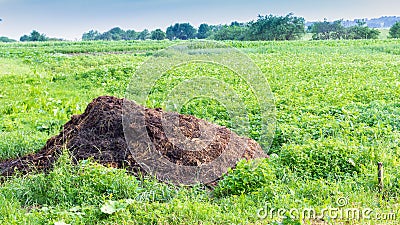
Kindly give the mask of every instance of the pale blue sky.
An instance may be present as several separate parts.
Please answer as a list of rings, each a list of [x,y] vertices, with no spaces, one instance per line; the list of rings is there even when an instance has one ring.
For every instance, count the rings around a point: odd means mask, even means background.
[[[371,18],[383,16],[400,16],[400,0],[394,0],[287,0],[189,0],[55,0],[0,0],[0,16],[3,20],[0,24],[0,36],[6,36],[17,39],[24,34],[28,34],[34,29],[51,37],[65,38],[70,40],[79,39],[84,32],[93,29],[103,32],[117,26],[127,29],[141,30],[145,28],[152,30],[158,28],[165,30],[167,26],[176,22],[189,22],[195,26],[199,25],[204,22],[211,24],[225,24],[235,20],[240,22],[256,19],[258,14],[264,15],[268,14],[285,15],[292,12],[297,16],[302,16],[308,21],[322,20],[326,18],[330,20],[340,19]]]

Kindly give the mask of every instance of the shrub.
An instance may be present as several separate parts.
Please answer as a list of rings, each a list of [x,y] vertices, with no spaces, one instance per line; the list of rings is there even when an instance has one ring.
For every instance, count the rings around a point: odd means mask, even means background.
[[[388,37],[393,38],[400,38],[400,21],[398,22],[397,22],[390,28],[389,33],[390,36]]]
[[[272,187],[276,177],[275,174],[275,170],[272,164],[269,159],[259,159],[257,160],[251,160],[249,161],[243,160],[238,163],[235,169],[229,169],[228,172],[218,184],[214,191],[214,195],[218,196],[237,195],[256,192],[261,188],[263,188],[264,194],[267,195],[272,193]]]

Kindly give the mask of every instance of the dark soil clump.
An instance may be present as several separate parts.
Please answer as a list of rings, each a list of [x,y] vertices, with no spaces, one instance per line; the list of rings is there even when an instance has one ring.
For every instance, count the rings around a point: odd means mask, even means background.
[[[64,126],[60,134],[49,139],[44,147],[36,153],[0,162],[0,176],[13,176],[17,170],[21,175],[34,171],[42,172],[50,170],[64,149],[68,149],[75,163],[80,160],[91,158],[95,161],[106,166],[111,166],[117,168],[123,168],[135,173],[141,170],[128,148],[125,138],[122,120],[124,101],[129,101],[110,96],[102,96],[93,100],[87,107],[84,113],[80,115],[74,115]],[[150,109],[142,107],[130,102],[143,109],[148,135],[156,150],[171,162],[179,165],[192,166],[197,166],[211,161],[222,154],[231,138],[238,139],[245,147],[242,158],[248,159],[266,156],[259,145],[252,139],[241,137],[233,133],[229,129],[209,123],[190,115],[182,115],[171,112],[166,112],[160,109]],[[205,148],[198,150],[188,149],[183,145],[178,145],[170,141],[170,137],[166,133],[163,128],[162,118],[175,115],[179,120],[178,130],[188,139],[195,142],[201,136],[201,129],[211,132],[214,138]]]

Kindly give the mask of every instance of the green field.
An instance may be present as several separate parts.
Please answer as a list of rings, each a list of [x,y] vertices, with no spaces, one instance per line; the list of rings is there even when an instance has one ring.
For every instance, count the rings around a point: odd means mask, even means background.
[[[340,224],[400,224],[400,40],[388,40],[257,42],[224,42],[228,45],[239,49],[252,59],[265,75],[274,94],[277,111],[277,128],[268,159],[242,162],[222,180],[214,191],[201,185],[193,187],[177,187],[158,182],[150,177],[136,178],[119,169],[107,168],[90,161],[83,161],[77,166],[72,165],[67,154],[60,158],[54,170],[46,174],[34,174],[10,179],[0,185],[0,224],[282,224]],[[59,133],[62,126],[74,114],[81,114],[91,100],[102,95],[124,96],[127,86],[136,70],[156,52],[177,43],[169,41],[122,41],[118,42],[60,42],[0,44],[0,160],[12,158],[39,150],[49,137]],[[184,111],[228,127],[229,119],[217,103],[204,101],[184,107]],[[148,106],[162,106],[163,94],[182,80],[177,74],[184,77],[197,72],[189,67],[168,74],[155,85],[160,95],[154,95]],[[317,216],[300,216],[294,219],[283,219],[290,212],[301,211],[308,208],[315,210]],[[377,162],[384,162],[384,189],[379,193],[377,177]],[[345,214],[346,209],[357,209],[361,213],[370,208],[371,213],[348,218]],[[246,93],[240,82],[236,81],[237,90]],[[255,128],[253,137],[257,140],[257,128]]]

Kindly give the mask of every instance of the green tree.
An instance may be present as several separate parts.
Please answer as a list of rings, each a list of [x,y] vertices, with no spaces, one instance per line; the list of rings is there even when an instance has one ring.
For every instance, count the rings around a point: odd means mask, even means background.
[[[167,39],[172,40],[176,38],[175,35],[174,29],[172,25],[170,26],[166,29],[166,35]]]
[[[110,34],[111,40],[115,40],[115,41],[124,39],[125,35],[125,31],[118,27],[115,27],[106,32]]]
[[[378,30],[369,28],[370,27],[366,26],[366,22],[362,21],[357,21],[357,25],[355,26],[350,27],[346,29],[346,33],[345,38],[348,39],[376,39],[379,37],[379,33],[380,33]]]
[[[28,37],[28,35],[24,35],[20,37],[20,41],[48,41],[48,38],[44,35],[46,34],[41,34],[37,31],[35,30],[34,29]]]
[[[114,41],[123,40],[134,40],[138,38],[138,33],[133,30],[129,30],[125,31],[119,27],[115,27],[104,33],[100,33],[97,31],[91,30],[88,32],[83,34],[82,36],[82,40],[116,40]]]
[[[20,37],[20,41],[23,42],[29,41],[29,36],[28,35],[24,35]]]
[[[164,40],[166,37],[165,31],[164,33],[161,29],[157,29],[151,32],[151,39],[154,40]]]
[[[111,33],[107,32],[105,32],[101,34],[98,39],[101,40],[111,41],[112,40],[112,36]]]
[[[230,26],[244,26],[244,24],[242,23],[237,22],[239,21],[235,21],[231,22]]]
[[[176,23],[173,27],[172,25],[167,28],[166,33],[167,38],[171,40],[178,39],[184,40],[196,38],[196,30],[193,26],[188,23]]]
[[[125,38],[123,39],[128,40],[134,40],[138,39],[138,34],[139,36],[138,32],[137,32],[133,30],[127,30],[125,33]]]
[[[62,38],[58,38],[52,37],[50,38],[48,38],[47,41],[64,41],[66,40]]]
[[[0,42],[17,42],[15,41],[17,40],[11,39],[7,37],[2,36],[1,38],[0,36]]]
[[[328,22],[326,19],[322,22],[317,22],[312,25],[309,29],[310,32],[313,33],[313,39],[316,40],[344,39],[374,39],[378,38],[380,31],[367,27],[365,21],[357,21],[357,24],[358,25],[346,28],[342,24],[342,20],[332,21],[334,22]]]
[[[101,35],[98,31],[91,30],[88,32],[83,34],[82,36],[82,40],[85,41],[98,40]]]
[[[223,26],[215,32],[212,36],[213,39],[218,40],[245,40],[247,36],[246,36],[248,33],[248,27],[246,26],[240,26],[236,24],[230,25],[231,26],[224,25],[226,26]]]
[[[246,37],[246,39],[251,40],[293,40],[300,39],[304,35],[305,31],[305,22],[304,18],[300,17],[295,17],[292,13],[285,16],[275,16],[271,15],[263,16],[259,15],[257,22],[249,22],[250,29]]]
[[[123,40],[125,37],[125,31],[118,27],[114,27],[108,31],[101,34],[98,39],[105,40],[115,40],[113,41]]]
[[[312,38],[315,40],[320,40],[339,39],[343,39],[345,36],[345,28],[342,24],[342,20],[337,20],[332,22],[328,22],[326,19],[322,22],[316,22],[312,24],[309,28],[309,31],[313,34]]]
[[[211,28],[208,24],[203,23],[203,24],[200,25],[198,29],[197,38],[200,39],[204,39],[208,37],[209,37]]]
[[[125,31],[122,29],[118,27],[114,27],[108,31],[101,33],[97,31],[91,30],[88,32],[83,34],[81,39],[85,41],[90,40],[116,40],[114,41],[123,40],[136,40],[144,37],[145,39],[149,37],[149,33],[147,29],[142,34],[133,30],[129,30]],[[141,35],[140,37],[138,36]]]
[[[392,38],[400,38],[400,21],[398,22],[397,22],[390,28],[389,33],[389,37]]]
[[[46,39],[45,35],[44,34],[40,34],[38,31],[34,30],[33,30],[30,35],[31,37],[30,36],[30,41],[45,41]]]
[[[141,40],[145,40],[150,38],[151,36],[150,32],[146,29],[143,30],[143,31],[138,34],[138,39]]]

